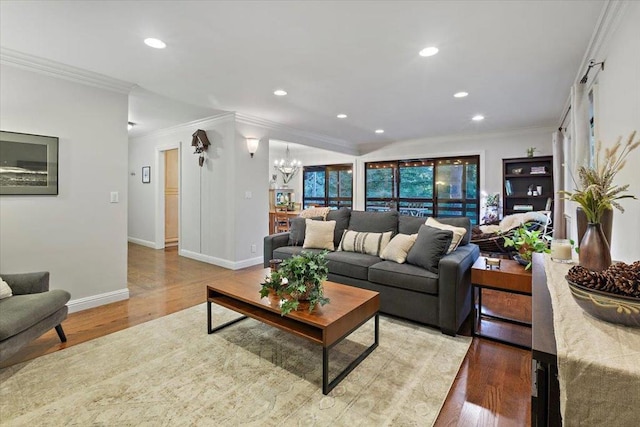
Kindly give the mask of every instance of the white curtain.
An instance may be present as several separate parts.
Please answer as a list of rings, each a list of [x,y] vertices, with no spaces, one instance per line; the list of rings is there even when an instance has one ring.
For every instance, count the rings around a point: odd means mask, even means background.
[[[565,222],[564,217],[564,202],[559,192],[564,189],[564,152],[563,148],[564,142],[564,136],[560,130],[553,133],[552,138],[553,169],[554,183],[554,191],[553,214],[552,222],[553,226],[553,237],[556,239],[566,238]]]
[[[575,178],[578,167],[586,165],[589,159],[590,124],[589,123],[589,104],[588,95],[585,84],[574,84],[571,91],[571,131],[573,146],[573,152],[571,168],[571,173]]]

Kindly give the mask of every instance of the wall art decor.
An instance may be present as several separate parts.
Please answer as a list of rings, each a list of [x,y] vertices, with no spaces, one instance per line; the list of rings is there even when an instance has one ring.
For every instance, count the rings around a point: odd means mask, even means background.
[[[58,195],[58,147],[59,139],[55,137],[28,134],[4,131],[0,131],[0,195]]]

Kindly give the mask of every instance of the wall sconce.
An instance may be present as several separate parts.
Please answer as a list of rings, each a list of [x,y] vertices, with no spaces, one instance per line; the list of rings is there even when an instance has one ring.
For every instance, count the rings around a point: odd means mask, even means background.
[[[195,151],[194,154],[199,154],[199,166],[202,167],[204,163],[204,153],[207,149],[210,144],[206,132],[203,130],[198,129],[192,136],[192,141],[191,145],[195,147]]]
[[[251,158],[253,158],[258,148],[259,144],[259,139],[253,138],[247,138],[246,140],[247,148],[250,154]]]

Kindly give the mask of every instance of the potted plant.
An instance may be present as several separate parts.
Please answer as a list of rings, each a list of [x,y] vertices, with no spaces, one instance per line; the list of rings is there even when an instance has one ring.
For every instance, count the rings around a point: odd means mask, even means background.
[[[624,167],[627,156],[640,145],[640,139],[634,140],[636,133],[634,130],[629,137],[626,144],[622,145],[620,136],[613,147],[605,149],[604,159],[601,158],[601,142],[598,142],[595,161],[593,166],[581,166],[578,170],[579,183],[571,175],[576,188],[572,191],[561,191],[566,199],[578,203],[586,216],[588,224],[583,237],[579,243],[580,250],[579,255],[580,265],[592,271],[600,271],[606,269],[611,263],[609,244],[602,230],[602,222],[605,212],[612,211],[614,207],[624,213],[624,208],[616,201],[625,198],[637,199],[634,195],[624,193],[630,188],[628,184],[620,186],[613,183],[615,176]]]
[[[519,256],[513,257],[524,266],[526,270],[530,269],[532,264],[532,253],[549,253],[550,251],[548,244],[552,238],[543,234],[542,235],[540,230],[529,231],[524,225],[522,225],[513,231],[512,237],[504,237],[504,247],[514,247],[518,252]]]
[[[327,252],[314,253],[305,251],[282,262],[277,271],[272,272],[270,277],[266,278],[262,285],[260,292],[261,297],[266,297],[271,292],[275,292],[281,299],[280,309],[283,316],[298,308],[300,301],[309,301],[309,313],[319,304],[324,305],[330,302],[323,294],[322,282],[327,279],[328,271],[327,262],[325,258]]]

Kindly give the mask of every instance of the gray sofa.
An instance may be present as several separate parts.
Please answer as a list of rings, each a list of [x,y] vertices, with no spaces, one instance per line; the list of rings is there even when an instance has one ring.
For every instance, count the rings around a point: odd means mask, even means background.
[[[2,278],[11,288],[13,295],[7,298],[0,299],[0,361],[4,361],[20,350],[25,345],[51,329],[55,328],[61,341],[65,343],[66,339],[61,323],[67,317],[68,309],[66,305],[70,298],[70,294],[63,290],[49,290],[49,272],[39,272],[37,273],[9,274],[0,274]]]
[[[380,292],[381,312],[439,327],[443,333],[454,336],[471,311],[471,267],[479,255],[479,246],[469,243],[471,227],[469,218],[438,218],[439,222],[468,229],[465,236],[456,250],[439,260],[437,274],[421,267],[407,263],[400,264],[374,256],[360,253],[338,251],[327,253],[329,280]],[[395,211],[385,212],[373,212],[351,211],[345,208],[328,212],[327,220],[336,220],[334,243],[338,248],[344,229],[365,232],[382,232],[391,231],[404,234],[416,234],[426,218],[404,216]],[[268,268],[270,259],[287,259],[305,250],[320,251],[316,249],[302,249],[303,237],[294,229],[289,233],[281,233],[268,236],[264,238],[264,266]]]

